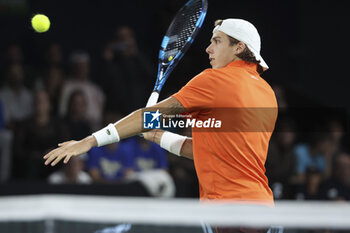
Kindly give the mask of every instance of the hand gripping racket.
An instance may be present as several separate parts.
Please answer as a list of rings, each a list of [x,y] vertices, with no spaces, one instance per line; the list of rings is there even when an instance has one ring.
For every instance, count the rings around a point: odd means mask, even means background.
[[[172,71],[193,42],[203,23],[207,12],[207,0],[189,0],[177,13],[170,25],[162,41],[159,53],[158,69],[158,73],[155,85],[152,93],[147,103],[147,107],[151,106],[157,103],[161,89]]]

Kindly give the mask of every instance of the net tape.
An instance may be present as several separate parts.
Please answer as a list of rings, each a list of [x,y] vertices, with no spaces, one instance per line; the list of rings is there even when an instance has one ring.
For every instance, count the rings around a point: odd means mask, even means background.
[[[275,208],[269,208],[261,206],[242,204],[206,203],[201,203],[197,200],[187,199],[165,199],[143,198],[122,198],[112,197],[77,195],[36,195],[32,196],[24,196],[0,197],[0,222],[11,221],[35,221],[51,219],[85,222],[122,222],[144,224],[168,224],[182,226],[198,226],[202,221],[212,225],[231,226],[245,226],[258,227],[275,225],[279,225],[288,228],[298,227],[307,228],[350,229],[350,224],[349,218],[350,214],[350,205],[346,202],[277,202]]]

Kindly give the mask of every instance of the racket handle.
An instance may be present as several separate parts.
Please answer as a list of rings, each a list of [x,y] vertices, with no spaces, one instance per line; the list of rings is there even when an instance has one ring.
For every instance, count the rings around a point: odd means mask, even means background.
[[[159,97],[159,93],[155,91],[154,90],[150,96],[147,103],[146,107],[149,107],[155,105],[157,102]]]

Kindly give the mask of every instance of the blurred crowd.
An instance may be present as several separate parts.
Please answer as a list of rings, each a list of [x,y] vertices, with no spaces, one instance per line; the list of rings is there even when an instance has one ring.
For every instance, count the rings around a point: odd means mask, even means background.
[[[20,43],[12,43],[8,45],[0,63],[0,179],[1,183],[9,183],[19,181],[38,181],[53,184],[90,184],[94,183],[111,184],[128,181],[137,180],[143,183],[152,196],[175,196],[175,182],[179,189],[184,188],[191,189],[183,192],[183,196],[192,196],[197,190],[196,177],[192,161],[170,155],[157,145],[146,141],[139,137],[134,137],[114,144],[99,148],[94,148],[86,154],[72,159],[67,165],[55,167],[45,166],[42,157],[59,143],[70,139],[79,140],[110,122],[114,122],[134,110],[144,106],[152,89],[156,72],[155,66],[139,47],[133,30],[126,25],[115,29],[103,47],[100,55],[92,68],[90,52],[81,50],[65,54],[64,49],[59,43],[54,42],[49,45],[42,57],[43,61],[39,66],[34,66],[25,61],[24,51]],[[276,199],[297,199],[350,200],[350,154],[344,147],[345,126],[335,118],[325,122],[325,128],[322,132],[310,131],[301,135],[298,130],[298,122],[291,117],[284,117],[282,113],[270,143],[266,168],[266,173]],[[290,108],[284,87],[277,85],[273,85],[281,112],[286,111]]]
[[[68,140],[80,140],[108,123],[116,121],[128,113],[145,105],[153,86],[155,71],[150,59],[139,50],[133,29],[127,26],[123,26],[115,29],[110,38],[103,46],[100,57],[93,68],[98,77],[93,77],[91,58],[88,51],[78,50],[64,55],[64,48],[58,43],[54,42],[49,45],[42,57],[43,61],[41,65],[35,67],[25,60],[26,55],[20,43],[12,43],[8,45],[1,61],[0,106],[0,183],[23,182],[47,182],[51,184],[90,184],[94,183],[109,184],[138,180],[144,184],[151,195],[158,196],[175,196],[174,178],[169,173],[173,166],[169,165],[168,154],[156,144],[147,141],[139,137],[135,137],[101,148],[93,148],[89,153],[72,159],[68,165],[55,167],[44,166],[42,157],[49,151],[57,147],[58,143]],[[187,166],[185,164],[182,174],[177,171],[179,179],[185,179]],[[192,165],[190,172],[194,169]]]
[[[320,108],[308,107],[296,108],[289,105],[287,95],[283,88],[279,85],[272,85],[274,90],[279,104],[279,116],[274,133],[271,139],[266,164],[266,173],[269,179],[269,184],[273,191],[275,199],[318,200],[328,200],[341,201],[350,200],[350,154],[346,145],[346,127],[347,123],[346,114],[342,111],[339,113],[332,113],[333,108]]]

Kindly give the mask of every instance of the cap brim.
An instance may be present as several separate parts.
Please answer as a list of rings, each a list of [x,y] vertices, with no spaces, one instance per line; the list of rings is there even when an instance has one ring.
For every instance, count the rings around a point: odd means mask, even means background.
[[[253,53],[256,59],[260,61],[260,66],[262,66],[264,72],[265,71],[270,68],[268,66],[262,57],[259,52],[258,52],[250,46],[248,45],[247,45],[248,47]]]

